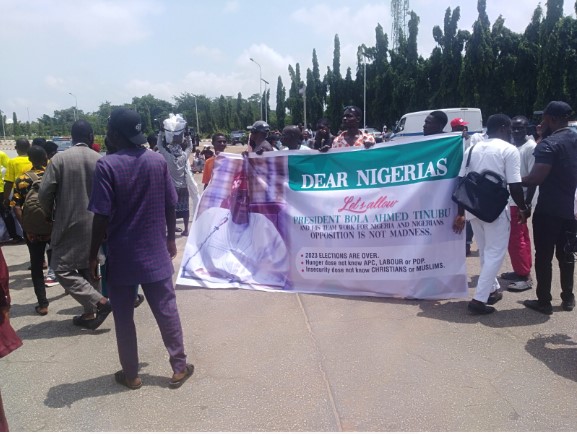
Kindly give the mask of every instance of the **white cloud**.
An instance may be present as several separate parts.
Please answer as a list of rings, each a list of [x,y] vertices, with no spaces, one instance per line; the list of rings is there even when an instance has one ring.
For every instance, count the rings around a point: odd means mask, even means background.
[[[227,13],[234,13],[240,10],[240,4],[238,0],[230,0],[232,1],[227,1],[224,8],[224,12]]]
[[[289,88],[288,65],[296,65],[292,57],[280,54],[265,44],[258,44],[251,46],[240,54],[235,62],[236,66],[233,71],[219,73],[196,70],[189,71],[178,80],[157,82],[141,79],[133,79],[126,83],[125,88],[127,97],[139,96],[151,93],[156,97],[172,102],[174,97],[186,92],[202,95],[212,98],[216,98],[222,95],[235,98],[240,91],[245,99],[261,90],[259,80],[259,68],[250,60],[252,56],[262,67],[262,78],[268,81],[271,92],[271,101],[273,105],[276,97],[276,88],[278,75],[282,76],[285,87]],[[302,72],[304,80],[306,68]],[[261,88],[264,92],[264,82]]]
[[[110,0],[79,0],[67,3],[65,7],[57,7],[51,2],[40,0],[28,0],[24,2],[3,2],[2,11],[3,15],[9,17],[0,28],[0,39],[11,39],[16,33],[26,40],[42,40],[48,35],[53,39],[64,38],[63,43],[75,42],[92,46],[98,46],[112,42],[116,45],[125,45],[145,39],[149,33],[147,17],[162,13],[163,7],[155,0],[128,0],[121,2]]]
[[[127,96],[129,96],[128,101],[135,96],[141,96],[151,94],[157,98],[172,101],[173,96],[178,93],[177,89],[178,87],[175,83],[169,82],[159,82],[155,83],[147,80],[134,79],[126,83],[125,88],[127,92]]]
[[[50,75],[49,75],[44,78],[44,82],[48,87],[53,88],[59,90],[64,90],[64,86],[66,82],[63,78]]]
[[[211,48],[203,45],[199,45],[192,48],[190,52],[192,55],[201,57],[216,61],[220,61],[224,58],[224,54],[220,49],[216,48]]]

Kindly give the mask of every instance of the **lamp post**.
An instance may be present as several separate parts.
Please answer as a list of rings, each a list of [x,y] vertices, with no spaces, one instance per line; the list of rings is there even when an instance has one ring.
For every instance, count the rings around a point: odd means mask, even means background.
[[[302,83],[300,88],[299,90],[299,94],[303,96],[304,120],[304,127],[305,129],[309,128],[307,126],[306,107],[306,84],[304,83]]]
[[[259,68],[259,94],[260,112],[260,117],[262,118],[262,72],[261,65],[252,58],[250,58],[251,61],[256,64]]]
[[[366,55],[364,50],[363,49],[362,56],[363,54],[364,75],[363,97],[363,129],[367,127],[366,120]]]
[[[4,141],[6,139],[4,123],[4,118],[2,110],[0,110],[0,117],[2,124],[2,129],[3,137]]]
[[[75,105],[74,116],[74,120],[77,121],[77,97],[73,94],[70,92],[69,91],[69,95],[73,96],[75,99]]]
[[[194,94],[191,95],[194,97],[195,105],[196,123],[196,132],[198,136],[200,134],[199,125],[199,121],[197,103],[197,96]]]
[[[267,90],[267,85],[269,85],[269,82],[264,79],[261,78],[261,79],[265,84],[265,99],[264,103],[265,111],[265,122],[269,123],[268,122],[268,110],[267,105],[268,107]]]

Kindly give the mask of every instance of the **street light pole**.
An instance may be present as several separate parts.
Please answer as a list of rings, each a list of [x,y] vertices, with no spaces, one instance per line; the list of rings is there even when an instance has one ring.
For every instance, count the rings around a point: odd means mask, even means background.
[[[191,95],[194,97],[195,103],[196,124],[196,132],[198,136],[200,134],[199,125],[199,121],[197,103],[197,96],[194,94]]]
[[[262,105],[262,70],[261,65],[252,58],[250,58],[251,61],[256,64],[259,68],[259,92],[260,112],[260,117],[261,119],[263,114]]]
[[[75,98],[75,105],[74,116],[74,120],[77,121],[77,97],[73,94],[70,92],[68,93]]]
[[[0,117],[2,124],[3,139],[5,140],[6,139],[4,123],[4,118],[2,110],[0,110]]]
[[[364,76],[363,97],[363,118],[364,116],[363,123],[363,129],[367,127],[366,120],[366,56],[364,50],[363,51],[363,56],[364,72]]]
[[[302,83],[302,87],[300,87],[299,92],[303,97],[304,113],[304,127],[305,129],[309,128],[307,126],[306,107],[306,84],[304,83]]]
[[[260,79],[265,83],[265,99],[264,103],[265,111],[265,122],[269,123],[268,122],[268,107],[267,109],[268,104],[267,85],[269,85],[269,82],[264,79]]]

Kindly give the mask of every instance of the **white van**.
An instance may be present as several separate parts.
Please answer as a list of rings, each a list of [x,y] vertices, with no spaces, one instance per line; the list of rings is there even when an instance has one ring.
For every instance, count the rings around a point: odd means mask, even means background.
[[[398,138],[412,136],[419,136],[423,135],[423,126],[425,119],[433,110],[414,112],[403,115],[393,130],[394,134],[393,139]],[[461,118],[468,122],[467,128],[470,134],[477,133],[482,133],[482,116],[480,108],[448,108],[444,109],[437,109],[446,113],[448,118],[448,122],[444,129],[445,132],[451,132],[450,121],[456,118]]]

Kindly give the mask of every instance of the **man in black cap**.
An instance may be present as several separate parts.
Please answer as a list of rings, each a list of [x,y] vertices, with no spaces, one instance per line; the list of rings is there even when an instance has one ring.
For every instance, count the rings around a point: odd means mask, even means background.
[[[270,128],[269,124],[264,121],[260,120],[255,122],[252,126],[248,128],[250,131],[248,147],[248,152],[255,152],[260,155],[264,152],[273,151],[275,150],[270,143],[266,139]]]
[[[551,300],[552,262],[554,252],[557,258],[560,272],[562,309],[571,312],[575,306],[575,298],[573,293],[575,257],[568,247],[570,242],[575,238],[576,224],[574,213],[574,200],[577,183],[577,133],[568,127],[568,121],[573,109],[566,103],[561,101],[551,101],[544,110],[541,126],[543,140],[538,143],[534,151],[535,163],[529,174],[522,179],[524,185],[529,186],[539,185],[539,195],[533,219],[533,234],[535,250],[535,270],[537,282],[536,294],[538,300],[525,300],[524,305],[529,308],[548,315],[553,313]]]
[[[91,149],[94,137],[92,126],[86,120],[78,120],[71,126],[72,146],[64,152],[57,153],[47,167],[40,186],[38,199],[46,215],[54,215],[51,242],[52,252],[50,265],[55,271],[57,280],[65,290],[84,307],[84,314],[73,318],[73,324],[83,328],[94,329],[99,327],[111,311],[110,303],[99,291],[99,282],[92,278],[89,268],[88,250],[85,245],[91,234],[93,214],[87,209],[92,189],[92,184],[96,162],[102,157]]]
[[[138,389],[143,384],[138,374],[139,366],[136,329],[134,321],[134,290],[140,284],[155,318],[168,352],[173,373],[168,387],[179,388],[194,372],[193,364],[188,364],[184,350],[182,329],[172,279],[173,269],[172,260],[176,255],[175,231],[177,194],[164,156],[145,150],[146,137],[141,133],[141,118],[137,112],[123,108],[112,111],[107,128],[107,139],[118,151],[99,160],[96,166],[92,196],[88,207],[94,214],[90,252],[90,270],[96,279],[98,249],[107,234],[108,245],[107,268],[107,282],[112,303],[119,356],[122,369],[115,373],[115,381],[131,389]]]

